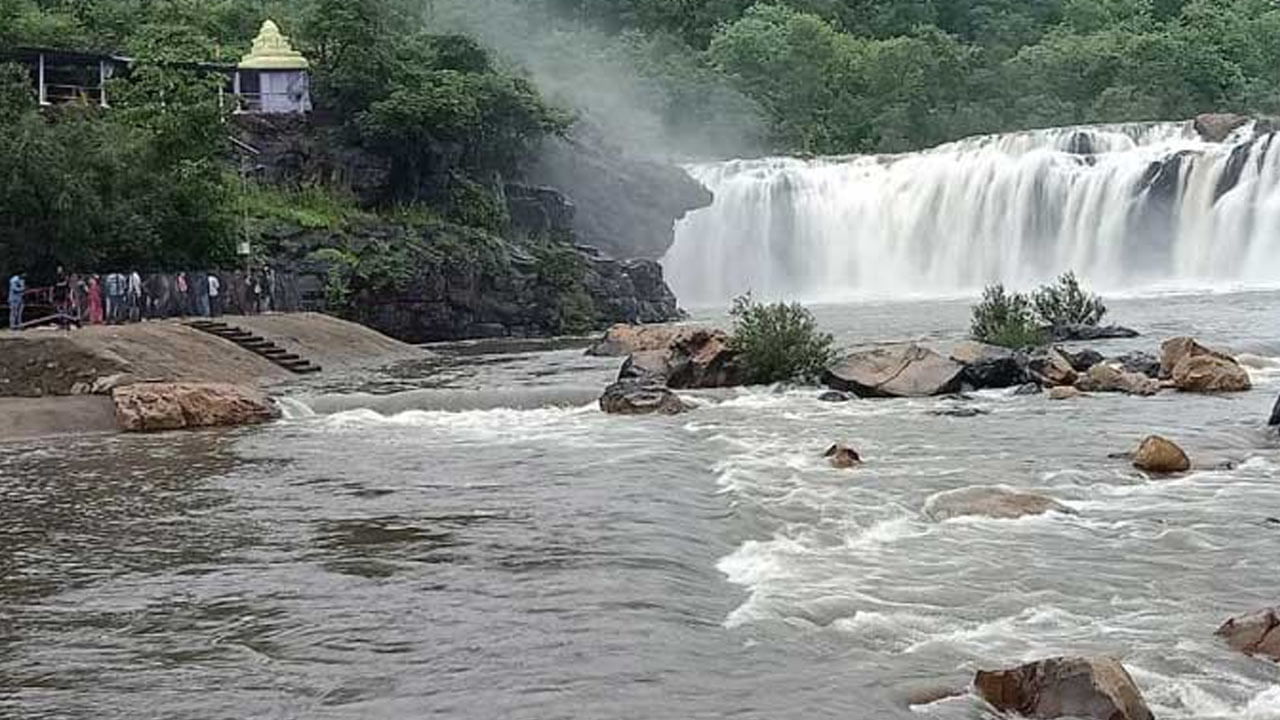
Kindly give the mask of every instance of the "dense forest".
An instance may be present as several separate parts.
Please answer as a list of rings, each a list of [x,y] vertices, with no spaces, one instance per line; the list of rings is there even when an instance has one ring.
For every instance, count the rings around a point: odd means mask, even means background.
[[[924,147],[968,134],[1074,123],[1184,118],[1203,111],[1276,112],[1280,107],[1280,8],[1265,0],[561,0],[0,0],[0,50],[27,44],[119,52],[137,59],[132,72],[113,82],[114,111],[67,107],[53,116],[38,111],[20,66],[0,65],[0,265],[133,262],[162,267],[230,261],[246,190],[226,162],[225,111],[215,103],[217,79],[183,63],[235,61],[247,48],[263,18],[274,17],[313,63],[317,112],[339,124],[347,143],[393,158],[407,188],[442,144],[461,148],[446,197],[393,199],[460,226],[501,236],[504,210],[490,192],[493,176],[514,176],[545,136],[569,133],[575,122],[590,122],[630,149],[682,158],[724,154],[894,152]],[[297,201],[266,198],[254,187],[255,208]]]
[[[1276,112],[1280,102],[1280,8],[1270,0],[790,0],[771,2],[740,0],[528,0],[566,22],[598,28],[628,48],[636,66],[659,82],[665,91],[657,95],[673,125],[742,109],[716,87],[726,81],[763,113],[758,147],[765,152],[849,153],[911,150],[971,134],[1065,124],[1187,118],[1204,111]]]

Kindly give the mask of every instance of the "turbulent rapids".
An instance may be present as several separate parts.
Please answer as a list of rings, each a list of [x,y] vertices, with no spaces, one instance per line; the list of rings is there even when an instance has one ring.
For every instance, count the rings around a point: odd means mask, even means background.
[[[691,166],[689,171],[717,195],[714,204],[683,221],[665,264],[678,297],[690,305],[720,303],[741,292],[819,300],[871,296],[939,296],[969,293],[995,280],[1021,288],[1072,268],[1102,290],[1274,284],[1280,277],[1280,143],[1246,125],[1221,144],[1203,141],[1188,122],[1063,128],[970,138],[919,153],[813,159],[775,158]]]

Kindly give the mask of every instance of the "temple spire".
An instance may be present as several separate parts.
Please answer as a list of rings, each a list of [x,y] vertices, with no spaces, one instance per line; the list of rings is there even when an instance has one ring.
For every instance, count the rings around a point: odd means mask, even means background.
[[[254,41],[252,49],[241,61],[239,68],[247,70],[309,70],[309,62],[302,54],[292,48],[287,37],[283,35],[275,22],[269,19],[263,23],[258,36]]]

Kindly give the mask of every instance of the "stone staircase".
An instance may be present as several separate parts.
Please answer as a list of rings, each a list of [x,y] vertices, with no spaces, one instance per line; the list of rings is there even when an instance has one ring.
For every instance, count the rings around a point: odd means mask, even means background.
[[[224,339],[260,356],[289,371],[298,374],[309,374],[321,372],[321,367],[298,355],[291,353],[265,338],[223,322],[202,320],[186,323],[189,327]]]

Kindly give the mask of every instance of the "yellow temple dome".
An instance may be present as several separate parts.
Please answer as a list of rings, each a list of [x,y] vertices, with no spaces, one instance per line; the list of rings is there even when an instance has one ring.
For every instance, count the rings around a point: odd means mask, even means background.
[[[250,52],[242,58],[238,68],[248,70],[307,70],[310,66],[309,61],[299,52],[292,48],[287,37],[282,34],[277,24],[268,18],[263,24]]]

